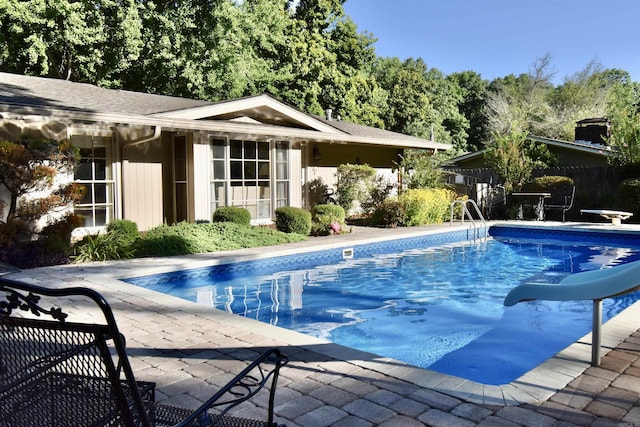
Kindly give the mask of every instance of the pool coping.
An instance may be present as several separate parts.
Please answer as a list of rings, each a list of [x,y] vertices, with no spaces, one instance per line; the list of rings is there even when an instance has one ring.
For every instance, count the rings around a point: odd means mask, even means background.
[[[587,334],[545,362],[508,384],[496,386],[483,384],[417,367],[392,359],[349,348],[324,340],[215,309],[209,308],[212,316],[255,334],[277,340],[291,346],[299,346],[331,358],[345,362],[473,403],[492,405],[510,406],[547,400],[590,367],[591,353],[591,333]],[[349,247],[393,239],[417,237],[433,234],[468,229],[468,225],[436,226],[358,236],[358,232],[350,239],[341,237],[316,240],[313,245],[289,244],[273,247],[234,251],[223,253],[192,255],[180,257],[142,259],[50,267],[40,270],[46,272],[53,271],[74,277],[101,287],[107,286],[114,291],[144,298],[159,303],[188,310],[200,305],[124,282],[120,279],[212,265]],[[640,302],[636,302],[603,325],[602,350],[603,356],[638,329],[637,320],[640,316]],[[558,229],[607,231],[612,229],[601,224],[528,223],[494,221],[487,224],[494,225],[537,228],[553,226]],[[640,227],[617,227],[617,231],[640,232]],[[16,277],[29,276],[30,270],[17,273]]]

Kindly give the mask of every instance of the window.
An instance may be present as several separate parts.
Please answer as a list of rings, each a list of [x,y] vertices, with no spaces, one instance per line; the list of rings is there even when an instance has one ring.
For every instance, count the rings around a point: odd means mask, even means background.
[[[225,186],[226,180],[226,145],[224,140],[210,139],[211,164],[210,168],[211,172],[210,177],[211,205],[211,212],[213,212],[219,207],[226,206]]]
[[[187,141],[185,136],[177,136],[174,138],[173,169],[174,191],[174,219],[177,223],[188,220],[188,205],[189,201],[188,190],[187,165]]]
[[[104,226],[114,218],[114,182],[112,172],[112,149],[111,138],[80,135],[70,137],[72,144],[80,149],[80,161],[76,172],[74,176],[75,182],[85,187],[86,191],[82,200],[74,206],[75,213],[84,216],[84,227],[91,227]]]
[[[288,205],[289,199],[288,197],[289,193],[289,163],[288,158],[289,152],[287,143],[277,143],[276,146],[275,168],[276,172],[276,193],[275,206],[276,208]]]
[[[239,206],[249,210],[253,219],[271,219],[270,155],[269,142],[264,142],[231,140],[230,145],[230,205]]]
[[[250,211],[252,219],[272,219],[273,208],[288,205],[289,183],[288,161],[289,156],[287,143],[273,143],[262,141],[254,141],[232,140],[227,143],[225,140],[210,138],[210,145],[211,160],[210,175],[211,207],[212,211],[221,206],[229,205],[242,207]]]

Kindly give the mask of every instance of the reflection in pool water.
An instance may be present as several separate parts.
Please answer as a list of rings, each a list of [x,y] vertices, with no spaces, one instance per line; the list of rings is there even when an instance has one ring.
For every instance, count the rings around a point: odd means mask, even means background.
[[[220,278],[213,276],[158,283],[149,288],[347,346],[486,384],[504,384],[512,381],[591,331],[591,301],[552,302],[536,301],[505,308],[502,301],[510,289],[524,282],[557,283],[568,274],[611,266],[640,259],[640,249],[601,244],[527,239],[498,238],[476,243],[465,242],[356,259],[343,260],[332,264],[279,272],[262,276],[241,274]],[[605,301],[603,319],[608,319],[633,303],[638,297],[637,293]]]

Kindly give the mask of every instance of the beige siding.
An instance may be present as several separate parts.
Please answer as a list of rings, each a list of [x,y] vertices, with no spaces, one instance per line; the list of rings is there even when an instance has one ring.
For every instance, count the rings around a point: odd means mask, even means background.
[[[148,230],[163,223],[163,193],[162,189],[163,171],[160,142],[155,141],[124,149],[123,172],[123,181],[122,185],[123,197],[123,218],[136,222],[140,231]]]
[[[327,166],[323,167],[315,166],[311,166],[308,170],[308,181],[322,180],[323,184],[329,187],[335,188],[336,184],[336,177],[337,167]]]
[[[208,145],[204,144],[193,144],[193,158],[197,160],[193,162],[193,191],[194,195],[193,200],[194,214],[195,220],[211,220],[212,216],[212,212],[210,212],[209,187],[209,152]]]
[[[306,154],[307,158],[306,177],[307,182],[314,182],[314,180],[322,180],[322,184],[335,188],[337,167],[342,164],[367,164],[373,167],[388,180],[393,181],[398,178],[391,171],[397,167],[395,163],[398,159],[399,150],[397,148],[385,147],[331,144],[314,144],[306,148]],[[320,159],[314,158],[313,150],[317,146],[320,154]]]
[[[302,186],[303,180],[301,160],[302,158],[300,149],[290,149],[290,163],[289,167],[290,173],[290,196],[289,205],[295,207],[302,207],[303,203]]]
[[[321,202],[325,187],[336,189],[336,175],[338,166],[342,164],[367,164],[376,169],[378,176],[382,177],[385,184],[393,186],[398,186],[397,162],[401,151],[392,147],[369,146],[340,144],[321,144],[316,143],[305,146],[302,152],[302,166],[303,178],[302,187],[303,205],[307,208]],[[315,158],[314,149],[320,154],[320,158]]]
[[[322,167],[331,166],[337,167],[341,164],[367,164],[375,168],[392,168],[398,160],[399,149],[393,147],[371,146],[348,144],[319,144],[315,143],[309,150],[309,165]],[[313,153],[313,147],[317,147],[320,155],[320,160],[315,159]]]

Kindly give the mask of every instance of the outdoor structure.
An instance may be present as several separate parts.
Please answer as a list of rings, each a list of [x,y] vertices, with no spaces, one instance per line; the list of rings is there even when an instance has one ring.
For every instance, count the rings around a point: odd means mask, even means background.
[[[574,212],[610,197],[615,191],[619,178],[609,164],[610,157],[616,154],[614,150],[600,139],[596,139],[594,135],[605,136],[601,131],[609,129],[606,119],[586,119],[576,123],[576,135],[584,138],[573,142],[528,135],[527,140],[544,145],[558,160],[558,167],[539,169],[534,169],[531,178],[546,175],[560,175],[572,178],[575,186],[566,194],[556,194],[544,203],[544,209],[538,210],[537,218],[542,219],[545,210],[553,209],[561,211],[563,223],[570,208],[575,207]],[[487,164],[485,160],[486,149],[468,153],[452,158],[444,168],[447,173],[446,177],[449,183],[459,185],[459,191],[464,191],[479,204],[484,215],[490,218],[505,217],[506,213],[495,207],[506,206],[507,196],[501,178]]]
[[[61,80],[0,73],[0,138],[15,140],[22,135],[41,136],[59,140],[68,139],[81,150],[81,162],[73,178],[88,189],[85,199],[75,207],[76,212],[85,215],[85,230],[99,228],[115,218],[135,221],[141,231],[161,224],[187,221],[210,220],[215,209],[222,206],[240,206],[249,210],[254,223],[270,222],[278,206],[310,207],[313,188],[335,186],[335,171],[340,164],[369,164],[385,176],[391,185],[398,181],[398,158],[407,147],[434,151],[450,149],[450,145],[342,121],[332,117],[329,110],[324,118],[307,114],[268,95],[263,95],[216,103],[198,100],[100,88],[95,86]]]
[[[536,143],[545,144],[548,150],[558,158],[559,166],[608,166],[608,159],[612,154],[611,148],[605,145],[586,141],[577,141],[573,142],[528,135],[527,139]],[[466,153],[457,157],[450,159],[449,164],[452,168],[471,169],[487,167],[485,162],[484,155],[487,150],[481,150],[473,152]]]

